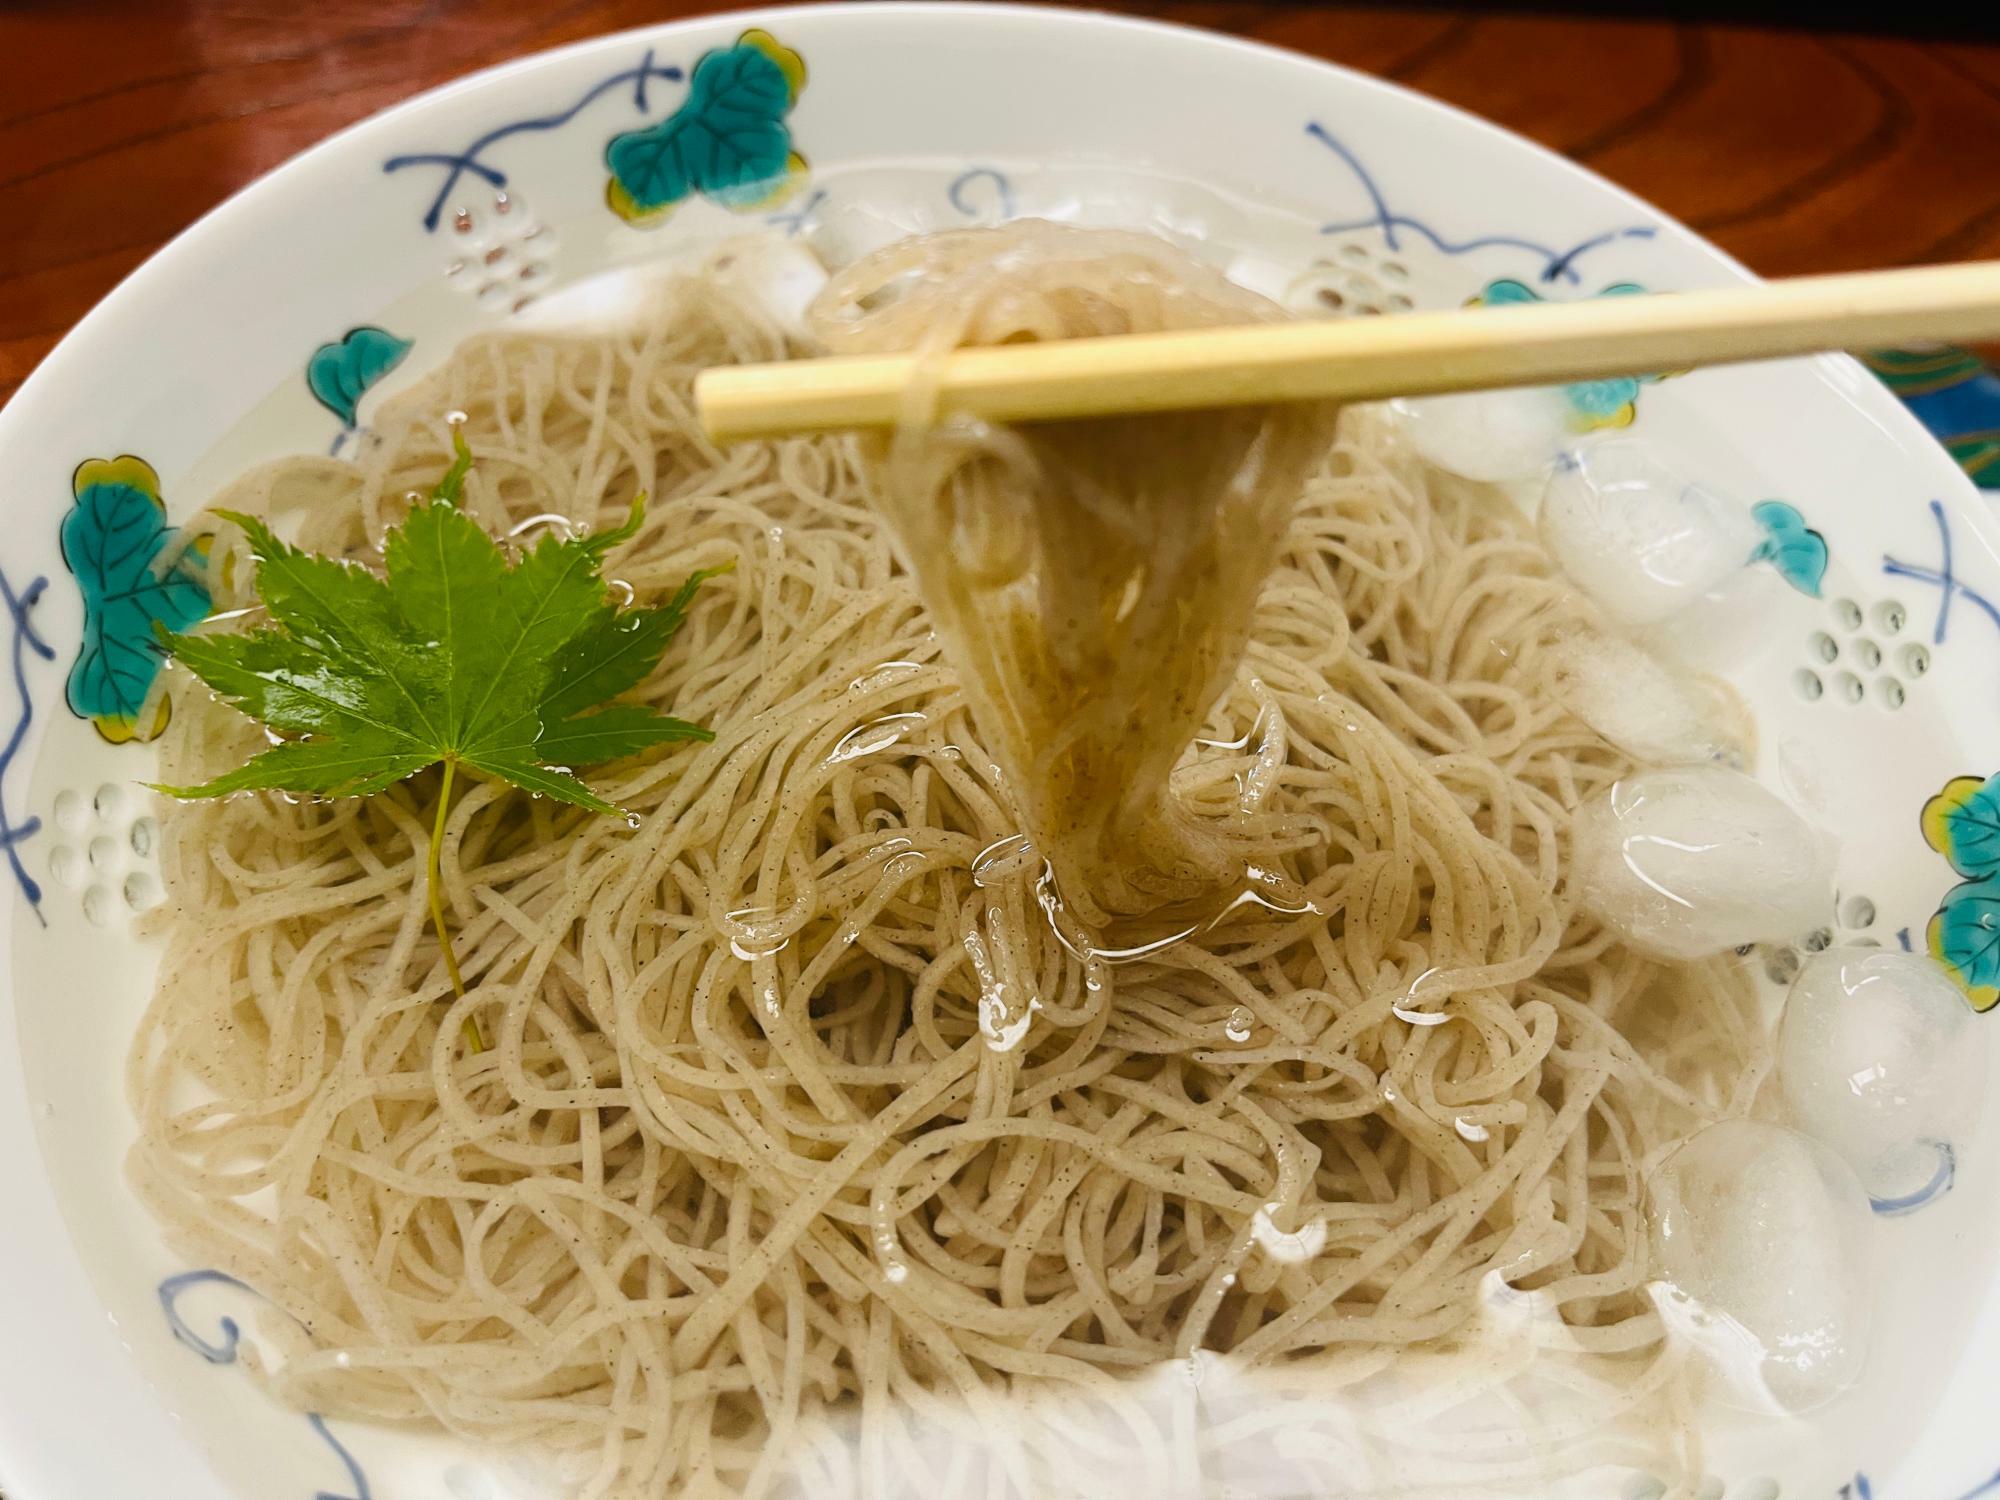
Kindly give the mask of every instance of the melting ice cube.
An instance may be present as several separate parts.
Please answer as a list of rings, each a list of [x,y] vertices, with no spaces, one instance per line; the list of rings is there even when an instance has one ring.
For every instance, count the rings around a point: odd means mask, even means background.
[[[1822,1404],[1853,1383],[1865,1354],[1869,1319],[1866,1255],[1869,1211],[1865,1195],[1844,1163],[1796,1131],[1757,1121],[1733,1119],[1700,1130],[1653,1171],[1648,1180],[1649,1216],[1659,1277],[1695,1304],[1683,1326],[1724,1359],[1748,1354],[1753,1372],[1781,1406],[1797,1412]]]
[[[725,244],[710,261],[717,279],[752,298],[788,333],[801,338],[807,336],[806,310],[828,279],[828,272],[814,251],[799,241],[766,237],[748,237]]]
[[[1630,626],[1651,623],[1683,609],[1742,569],[1765,538],[1748,509],[1729,497],[1679,477],[1637,440],[1615,439],[1583,447],[1559,462],[1545,489],[1538,520],[1543,544],[1562,569],[1613,618]]]
[[[1927,956],[1867,949],[1833,949],[1813,956],[1802,966],[1790,989],[1778,1037],[1777,1074],[1784,1098],[1798,1126],[1845,1160],[1878,1204],[1914,1206],[1949,1185],[1954,1160],[1978,1121],[1986,1073],[1984,1029],[1955,985]]]
[[[1686,677],[1643,648],[1615,636],[1582,633],[1559,642],[1548,654],[1549,681],[1556,698],[1611,743],[1643,762],[1657,764],[1700,763],[1714,760],[1731,748],[1731,740],[1717,720],[1713,704],[1703,699]]]
[[[1493,482],[1532,477],[1544,471],[1568,439],[1567,410],[1560,392],[1545,387],[1394,400],[1389,406],[1401,419],[1413,448],[1428,464],[1474,481]]]
[[[1621,781],[1577,812],[1571,873],[1586,909],[1634,945],[1673,958],[1695,958],[1756,941],[1791,938],[1824,922],[1832,906],[1832,843],[1773,793],[1745,774],[1714,765],[1647,771]]]

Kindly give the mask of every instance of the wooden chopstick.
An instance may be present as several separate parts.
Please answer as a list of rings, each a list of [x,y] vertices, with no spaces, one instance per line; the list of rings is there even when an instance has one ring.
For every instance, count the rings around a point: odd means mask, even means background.
[[[934,373],[938,415],[968,414],[998,421],[1052,420],[1301,399],[1365,400],[1556,383],[1933,340],[1964,342],[2000,337],[2000,260],[1955,265],[1799,278],[1706,290],[1333,321],[1309,321],[965,349],[948,354]],[[895,425],[917,362],[901,354],[833,357],[704,370],[694,384],[704,430],[717,441]]]

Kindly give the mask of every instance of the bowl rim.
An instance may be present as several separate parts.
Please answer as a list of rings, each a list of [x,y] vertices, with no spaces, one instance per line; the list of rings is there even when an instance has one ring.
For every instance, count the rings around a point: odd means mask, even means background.
[[[10,1205],[0,1262],[17,1289],[0,1300],[0,1486],[9,1500],[90,1500],[143,1477],[153,1492],[176,1497],[219,1493],[216,1475],[169,1405],[119,1343],[71,1242],[69,1226],[56,1203],[24,1087],[13,975],[13,923],[0,923],[0,1201]],[[1636,194],[1537,141],[1399,83],[1270,43],[1155,19],[1000,0],[840,0],[724,11],[635,26],[506,59],[409,96],[331,134],[261,174],[190,223],[128,274],[57,341],[0,411],[0,457],[34,444],[39,411],[72,397],[78,377],[115,352],[107,346],[128,319],[143,317],[143,304],[197,272],[207,252],[249,229],[285,187],[437,106],[636,39],[664,40],[747,25],[775,27],[810,17],[814,25],[911,23],[947,27],[965,19],[1052,32],[1163,35],[1208,53],[1303,74],[1335,75],[1360,97],[1392,98],[1434,110],[1502,150],[1524,154],[1678,233],[1722,274],[1744,283],[1761,279],[1746,265]],[[1870,413],[1904,449],[1936,456],[1940,492],[1958,475],[1957,494],[1967,502],[1977,494],[1934,437],[1850,356],[1834,355],[1881,398],[1869,400]]]

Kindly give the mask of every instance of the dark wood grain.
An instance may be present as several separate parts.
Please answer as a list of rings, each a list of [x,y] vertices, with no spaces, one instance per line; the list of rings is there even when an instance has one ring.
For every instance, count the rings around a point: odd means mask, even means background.
[[[1647,21],[1196,0],[1110,7],[1257,38],[1393,78],[1494,119],[1607,173],[1768,274],[2000,255],[2000,46]],[[17,4],[0,9],[0,400],[19,384],[66,329],[152,250],[236,189],[338,128],[450,77],[526,52],[647,21],[728,8],[722,0],[113,0]]]

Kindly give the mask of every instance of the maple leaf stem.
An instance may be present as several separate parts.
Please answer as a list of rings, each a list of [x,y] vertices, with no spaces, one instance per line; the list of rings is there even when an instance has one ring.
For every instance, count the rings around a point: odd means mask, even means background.
[[[456,767],[456,757],[444,758],[443,778],[428,852],[427,885],[431,915],[447,972],[456,996],[462,1000],[466,992],[452,943],[445,914],[441,884],[441,853]],[[485,1051],[485,1042],[476,1017],[469,1015],[464,1024],[464,1031],[470,1050],[476,1053]]]

